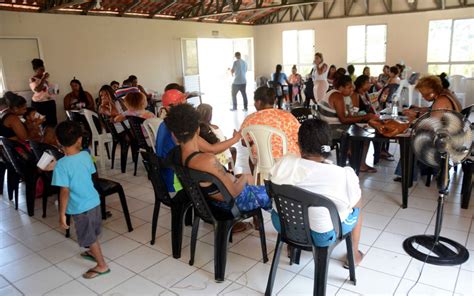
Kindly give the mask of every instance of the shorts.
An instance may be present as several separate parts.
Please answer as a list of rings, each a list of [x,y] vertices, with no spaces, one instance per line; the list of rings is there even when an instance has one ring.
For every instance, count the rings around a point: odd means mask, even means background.
[[[85,212],[75,215],[71,215],[73,219],[75,225],[78,243],[82,247],[88,248],[91,245],[96,242],[101,232],[101,228],[102,218],[100,205]]]
[[[266,191],[265,186],[249,185],[247,183],[242,191],[234,200],[237,207],[241,212],[247,212],[255,210],[259,208],[266,210],[270,210],[272,205],[270,199]],[[211,203],[219,207],[226,209],[230,209],[229,204],[221,201],[212,200]]]
[[[327,232],[321,233],[311,230],[311,235],[314,245],[318,247],[328,247],[336,241],[336,234],[335,230],[331,230]],[[346,219],[341,223],[343,235],[347,234],[347,233],[351,232],[357,223],[360,212],[360,208],[354,208],[352,213],[350,213]],[[271,215],[272,222],[276,230],[280,233],[281,231],[280,221],[277,212],[273,209]]]

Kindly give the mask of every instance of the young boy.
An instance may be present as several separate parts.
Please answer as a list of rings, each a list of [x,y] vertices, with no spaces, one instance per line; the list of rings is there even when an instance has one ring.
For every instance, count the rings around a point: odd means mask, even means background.
[[[101,216],[99,195],[93,185],[92,176],[96,171],[90,155],[87,151],[82,151],[82,138],[83,132],[81,126],[76,122],[70,121],[66,121],[59,124],[56,129],[56,136],[59,143],[63,148],[65,156],[58,161],[54,168],[52,185],[60,187],[60,204],[59,208],[60,222],[60,226],[65,229],[69,228],[66,222],[66,214],[71,215],[74,221],[79,246],[90,249],[80,255],[84,258],[97,262],[97,265],[83,274],[83,278],[90,279],[110,272],[102,254],[98,238],[101,231]]]

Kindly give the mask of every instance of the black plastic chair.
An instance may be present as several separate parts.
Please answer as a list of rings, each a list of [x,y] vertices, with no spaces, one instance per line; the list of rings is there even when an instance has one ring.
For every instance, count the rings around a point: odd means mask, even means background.
[[[291,114],[300,122],[298,123],[302,123],[306,120],[312,116],[312,112],[310,108],[300,107],[299,107],[291,110]]]
[[[215,279],[218,283],[224,281],[227,255],[227,251],[228,241],[231,241],[232,228],[236,223],[254,216],[256,217],[260,226],[259,229],[263,261],[264,263],[268,261],[265,235],[263,215],[260,209],[248,212],[240,212],[234,202],[233,198],[220,180],[214,176],[207,173],[183,167],[175,159],[173,162],[173,167],[186,193],[191,199],[195,213],[195,218],[193,224],[191,243],[191,254],[189,264],[193,266],[200,219],[214,226],[214,261]],[[208,203],[206,198],[200,189],[199,182],[209,182],[215,184],[223,196],[226,203],[230,206],[230,210],[226,210]]]
[[[126,117],[130,125],[130,131],[133,139],[131,139],[132,143],[134,140],[135,144],[140,148],[138,149],[144,150],[148,152],[153,152],[152,148],[148,145],[146,138],[143,132],[142,125],[145,120],[145,119],[135,116],[128,116]],[[137,167],[137,160],[134,159],[135,165],[134,171],[134,175],[136,175]],[[133,158],[133,153],[132,156]]]
[[[356,285],[354,257],[352,245],[352,237],[351,232],[345,235],[342,234],[342,230],[341,221],[336,207],[334,203],[325,197],[291,185],[277,185],[270,182],[266,181],[267,192],[274,201],[277,208],[280,226],[280,231],[278,235],[271,270],[269,276],[265,295],[271,295],[276,274],[283,243],[287,244],[292,248],[300,250],[312,251],[314,260],[315,268],[313,294],[320,296],[325,295],[326,291],[326,285],[330,254],[335,246],[345,239],[347,248],[349,266],[350,280]],[[308,214],[308,207],[323,207],[328,209],[336,234],[336,242],[327,247],[318,247],[313,244]]]
[[[111,159],[111,169],[115,168],[114,167],[115,161],[115,155],[116,149],[118,144],[120,144],[121,159],[120,163],[121,167],[121,172],[125,174],[128,156],[128,150],[130,146],[132,154],[132,158],[135,163],[135,168],[138,160],[138,146],[134,142],[130,140],[131,133],[128,129],[123,122],[121,123],[124,129],[124,132],[118,133],[116,128],[110,117],[105,115],[101,115],[101,118],[104,124],[107,131],[111,133],[113,140],[112,144]]]
[[[37,163],[45,151],[46,152],[55,157],[56,161],[60,159],[64,156],[63,152],[58,149],[57,147],[44,143],[37,142],[33,141],[29,141],[30,146],[33,153],[36,159]],[[49,196],[53,194],[58,194],[58,203],[59,201],[59,188],[51,185],[52,179],[52,172],[43,171],[40,175],[43,179],[44,187],[42,199],[42,203],[43,211],[42,217],[44,218],[46,217],[47,201]]]
[[[155,198],[155,202],[152,221],[151,245],[154,245],[155,241],[158,219],[161,203],[162,203],[171,208],[171,228],[172,242],[173,258],[181,258],[182,235],[183,231],[183,220],[187,211],[191,208],[192,204],[189,198],[184,191],[180,191],[172,199],[168,191],[165,183],[160,174],[160,169],[166,166],[154,153],[142,151],[141,154],[145,168],[146,169],[154,190]]]
[[[2,154],[9,170],[15,172],[15,174],[9,175],[8,186],[9,193],[15,191],[15,209],[18,210],[18,204],[19,182],[21,181],[25,182],[25,189],[28,215],[33,217],[34,213],[35,204],[36,182],[38,177],[34,155],[29,150],[26,146],[17,141],[11,140],[0,136],[0,143],[3,148]]]

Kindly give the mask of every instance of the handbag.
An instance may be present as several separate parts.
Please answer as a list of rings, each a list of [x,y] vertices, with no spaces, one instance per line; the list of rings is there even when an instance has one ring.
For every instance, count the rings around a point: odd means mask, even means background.
[[[409,123],[402,122],[394,119],[383,120],[379,119],[373,119],[368,122],[368,124],[376,130],[376,132],[388,138],[392,138],[400,134],[402,134],[408,129],[409,125]]]

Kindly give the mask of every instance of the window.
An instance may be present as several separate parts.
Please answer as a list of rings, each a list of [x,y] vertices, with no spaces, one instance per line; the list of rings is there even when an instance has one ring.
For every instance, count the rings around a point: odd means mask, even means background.
[[[386,60],[386,39],[387,25],[358,25],[356,26],[348,26],[347,31],[347,63],[355,65],[355,75],[361,75],[364,67],[369,66],[371,70],[371,75],[375,76],[381,73]]]
[[[288,76],[291,72],[292,65],[296,65],[299,73],[303,76],[309,74],[313,66],[313,62],[315,50],[315,39],[314,30],[292,30],[288,31],[283,31],[282,39],[283,41],[283,70]]]
[[[428,72],[434,74],[438,74],[442,72],[446,72],[450,75],[461,75],[469,77],[474,75],[474,18],[471,19],[443,20],[430,21],[429,26],[428,49],[427,54]]]

